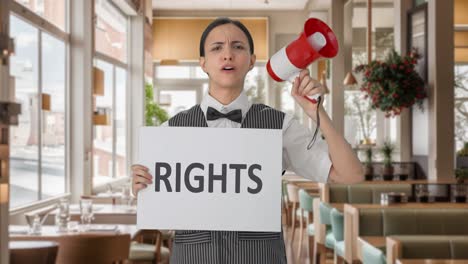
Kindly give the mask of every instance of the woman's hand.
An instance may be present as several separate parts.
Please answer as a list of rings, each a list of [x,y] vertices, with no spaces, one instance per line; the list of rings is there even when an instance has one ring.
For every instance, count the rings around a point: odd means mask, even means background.
[[[147,187],[148,184],[152,184],[152,180],[153,176],[149,173],[149,169],[143,165],[135,164],[131,166],[132,176],[132,191],[135,196],[137,196],[137,193],[141,190]]]
[[[316,116],[316,112],[320,106],[318,103],[314,103],[303,97],[307,95],[309,96],[314,95],[319,93],[323,95],[325,91],[324,87],[322,86],[320,82],[310,77],[309,70],[305,69],[301,71],[299,76],[294,80],[291,91],[291,94],[298,104],[303,108],[307,115],[315,121]],[[322,100],[323,103],[323,97]]]

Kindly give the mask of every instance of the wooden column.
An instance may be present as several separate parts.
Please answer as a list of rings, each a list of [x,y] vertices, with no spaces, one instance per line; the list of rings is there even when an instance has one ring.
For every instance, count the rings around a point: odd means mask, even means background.
[[[429,114],[429,144],[428,177],[431,179],[454,179],[454,158],[455,154],[454,147],[454,0],[448,0],[444,1],[428,0],[428,55],[429,109],[427,110]]]
[[[0,50],[0,56],[2,56],[0,62],[0,263],[9,263],[9,248],[8,250],[9,234],[8,230],[9,222],[9,192],[10,188],[9,173],[10,144],[9,140],[10,126],[18,124],[18,115],[20,112],[20,104],[14,102],[15,95],[14,90],[14,82],[11,81],[9,67],[10,62],[9,58],[10,48],[8,43],[10,39],[9,30],[10,1],[3,1],[0,5],[0,34],[2,38],[2,50]]]
[[[94,8],[93,1],[70,1],[70,10],[72,10],[70,18],[70,78],[70,114],[70,157],[69,162],[70,166],[70,191],[72,195],[72,201],[77,202],[81,195],[90,195],[92,186],[92,121],[93,113],[92,109],[93,71],[93,65],[94,43],[93,39],[94,25]]]
[[[331,117],[334,127],[340,134],[344,134],[344,89],[343,82],[345,75],[345,53],[343,49],[344,45],[344,6],[345,2],[342,0],[332,0],[331,13],[329,23],[337,38],[340,49],[337,56],[331,60],[331,80],[329,101],[331,99]]]
[[[411,1],[403,0],[394,0],[394,43],[395,49],[398,53],[402,54],[406,54],[407,48],[407,13],[411,6]],[[411,137],[411,121],[410,114],[411,114],[409,109],[405,109],[397,119],[397,138],[400,138],[400,142],[399,146],[400,152],[400,161],[411,161],[412,151],[411,144],[412,146]]]
[[[367,0],[367,50],[368,60],[368,64],[370,64],[372,60],[372,0]]]

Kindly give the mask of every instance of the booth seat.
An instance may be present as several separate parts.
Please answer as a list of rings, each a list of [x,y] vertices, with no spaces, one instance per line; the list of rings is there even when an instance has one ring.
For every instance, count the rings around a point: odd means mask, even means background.
[[[356,236],[381,236],[408,235],[413,237],[409,237],[408,244],[412,246],[407,256],[417,256],[417,249],[419,244],[421,252],[426,251],[430,252],[432,247],[436,248],[444,243],[438,240],[430,240],[423,246],[424,242],[411,244],[415,236],[443,236],[468,235],[468,225],[465,224],[468,217],[468,210],[464,209],[421,209],[383,208],[381,209],[362,209],[359,213],[359,232]],[[364,263],[385,263],[385,257],[386,253],[384,248],[376,248],[369,245],[364,245],[361,252]],[[464,244],[467,240],[459,240],[453,248],[447,247],[451,242],[446,242],[446,249],[441,248],[439,252],[449,252],[449,250],[459,249],[460,245],[465,245],[466,256],[468,256],[468,243]],[[446,257],[450,255],[443,253],[442,255]],[[431,258],[430,254],[425,258]],[[434,256],[438,256],[436,252]],[[406,255],[402,257],[406,258]]]
[[[352,185],[340,184],[330,184],[325,188],[324,192],[328,192],[328,199],[322,199],[325,201],[331,203],[340,203],[363,204],[376,204],[380,203],[381,193],[388,193],[390,192],[403,193],[409,198],[412,194],[412,188],[411,184],[388,184],[390,185],[376,184],[365,183],[363,184],[356,184]]]
[[[468,236],[464,236],[458,235],[454,236],[436,235],[438,236],[418,235],[409,235],[405,236],[392,236],[387,239],[387,263],[395,263],[396,259],[402,258],[407,259],[466,259],[468,264]]]

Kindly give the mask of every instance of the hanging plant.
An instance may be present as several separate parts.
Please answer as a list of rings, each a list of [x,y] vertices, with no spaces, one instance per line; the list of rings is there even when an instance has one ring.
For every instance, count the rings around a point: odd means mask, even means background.
[[[370,98],[373,109],[379,109],[384,112],[386,117],[399,115],[404,108],[409,108],[415,104],[423,111],[423,102],[427,95],[424,86],[424,82],[415,69],[416,62],[420,57],[418,53],[414,52],[404,57],[400,56],[396,51],[392,50],[387,56],[384,61],[374,60],[368,65],[360,65],[355,68],[355,72],[362,72],[364,75],[361,90],[366,93],[365,98]]]

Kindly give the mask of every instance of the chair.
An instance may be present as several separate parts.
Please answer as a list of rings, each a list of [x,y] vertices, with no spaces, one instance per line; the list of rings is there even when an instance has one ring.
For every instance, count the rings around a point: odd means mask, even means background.
[[[327,203],[317,200],[317,202],[314,201],[314,211],[318,214],[317,221],[318,222],[315,226],[315,235],[321,236],[315,239],[314,243],[315,263],[326,263],[326,256],[328,252],[333,252],[335,245],[335,241],[334,237],[332,233],[331,224],[331,213],[332,207]],[[323,238],[320,234],[323,227]]]
[[[290,227],[291,225],[291,209],[292,205],[289,200],[287,189],[287,181],[282,180],[282,213],[284,216],[286,227]]]
[[[29,263],[34,259],[34,263],[41,264],[55,264],[58,250],[59,246],[58,243],[50,241],[10,241],[9,244],[10,264],[16,264]]]
[[[132,242],[130,246],[130,250],[129,259],[132,263],[137,263],[142,261],[146,262],[157,263],[168,263],[170,256],[170,252],[169,248],[162,246],[162,240],[165,238],[161,231],[157,230],[139,230]]]
[[[297,225],[296,219],[297,211],[299,204],[299,198],[298,193],[299,189],[296,185],[292,184],[287,184],[287,191],[289,200],[292,204],[291,215],[292,219],[291,228],[292,228],[291,235],[291,244],[293,243],[295,234],[295,230]]]
[[[59,249],[56,262],[58,264],[76,264],[89,263],[98,264],[121,263],[128,258],[130,245],[130,234],[100,233],[95,233],[93,234],[81,234],[73,235],[51,236],[30,237],[18,238],[17,240],[29,241],[38,239],[57,242],[59,245]]]
[[[307,231],[308,236],[308,240],[309,258],[311,264],[314,258],[314,234],[315,236],[314,228],[314,224],[312,223],[313,219],[313,203],[314,197],[310,196],[304,189],[299,189],[299,204],[300,216],[299,214],[300,220],[300,231],[299,248],[297,256],[297,259],[300,259],[302,248],[304,229],[308,230]],[[306,224],[304,224],[304,219],[306,220]]]
[[[340,212],[335,208],[333,208],[330,213],[330,216],[332,232],[331,233],[335,241],[334,252],[335,263],[344,263],[345,252],[344,233],[344,214]]]

